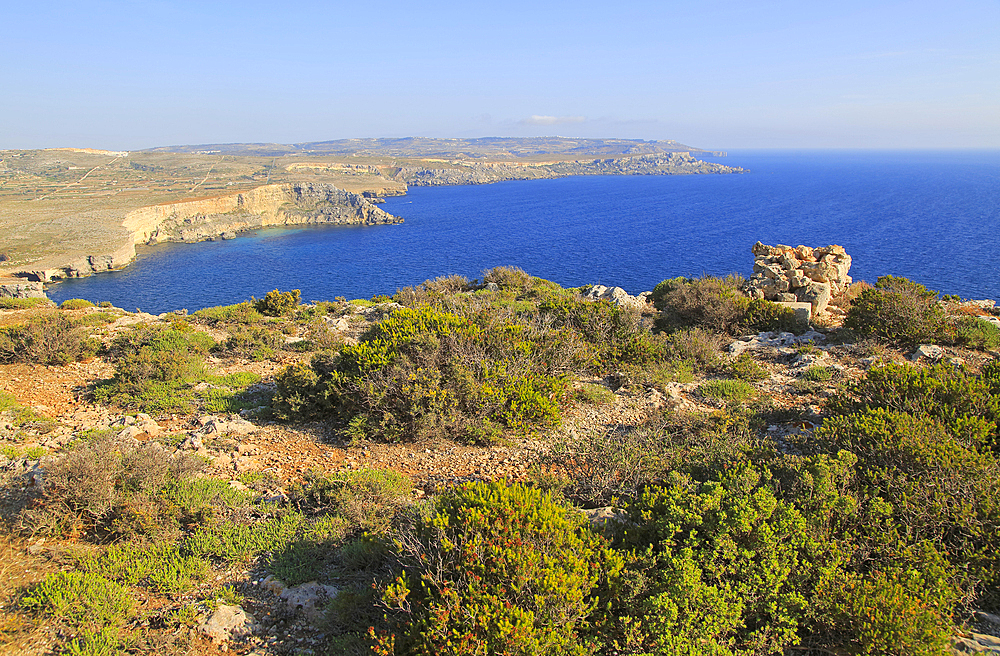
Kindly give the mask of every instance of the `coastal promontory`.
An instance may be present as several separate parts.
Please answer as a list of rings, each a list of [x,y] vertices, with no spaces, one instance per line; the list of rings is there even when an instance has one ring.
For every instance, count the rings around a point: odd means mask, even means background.
[[[300,144],[235,144],[166,147],[133,152],[72,148],[0,151],[0,277],[8,293],[27,293],[23,284],[80,276],[121,268],[135,257],[135,247],[169,241],[188,242],[234,237],[242,232],[275,225],[309,224],[376,225],[403,221],[376,207],[383,197],[405,194],[409,186],[458,185],[555,178],[576,175],[651,175],[740,173],[742,169],[698,159],[725,153],[701,150],[671,141],[549,138],[429,139],[358,139]]]

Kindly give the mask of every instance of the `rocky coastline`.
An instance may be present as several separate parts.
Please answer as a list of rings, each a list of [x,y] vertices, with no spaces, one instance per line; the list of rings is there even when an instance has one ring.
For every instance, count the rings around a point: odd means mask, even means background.
[[[484,184],[506,181],[547,179],[583,175],[653,175],[720,174],[743,173],[744,169],[699,160],[687,152],[672,152],[589,160],[542,163],[482,162],[451,161],[438,167],[403,167],[389,173],[388,177],[411,186],[434,186]]]
[[[54,282],[60,279],[82,277],[123,268],[135,259],[135,245],[152,245],[165,242],[191,243],[234,238],[241,233],[267,227],[310,224],[345,225],[385,225],[401,223],[402,219],[386,212],[364,195],[337,188],[331,184],[292,183],[261,186],[248,192],[210,198],[149,206],[127,212],[121,222],[122,229],[105,239],[106,251],[94,254],[80,254],[57,257],[5,272],[0,280],[0,296],[29,297],[38,293],[42,283]]]
[[[607,158],[552,161],[487,161],[467,159],[426,159],[417,164],[386,165],[302,162],[287,165],[287,171],[299,176],[336,174],[366,180],[352,192],[328,182],[295,181],[266,184],[237,193],[148,205],[116,212],[86,210],[52,221],[53,234],[67,235],[51,254],[25,261],[0,265],[0,295],[26,297],[45,292],[37,285],[121,269],[136,259],[136,245],[152,245],[164,242],[194,242],[236,238],[241,233],[273,226],[322,224],[335,225],[387,225],[403,221],[376,206],[387,196],[405,194],[408,186],[476,185],[517,180],[537,180],[583,175],[674,175],[743,173],[743,168],[701,161],[687,151],[668,152],[640,152]],[[81,243],[64,227],[74,220],[89,232]],[[130,154],[116,153],[117,160]]]

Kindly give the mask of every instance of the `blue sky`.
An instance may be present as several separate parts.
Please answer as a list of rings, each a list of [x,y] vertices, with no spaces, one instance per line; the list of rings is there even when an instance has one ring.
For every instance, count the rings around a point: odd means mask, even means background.
[[[295,142],[373,136],[516,136],[549,135],[670,139],[705,148],[1000,148],[1000,0],[817,3],[776,1],[650,2],[463,2],[419,1],[288,2],[48,1],[7,3],[0,22],[0,148],[81,147],[136,149],[162,145],[234,142]]]

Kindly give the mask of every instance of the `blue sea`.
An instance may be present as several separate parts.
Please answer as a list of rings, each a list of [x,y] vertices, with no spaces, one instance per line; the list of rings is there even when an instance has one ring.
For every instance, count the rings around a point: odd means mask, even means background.
[[[363,227],[303,227],[261,230],[233,240],[140,247],[136,261],[124,270],[50,285],[51,299],[84,298],[153,313],[235,303],[277,289],[301,289],[303,299],[366,298],[451,273],[477,279],[486,268],[511,264],[567,287],[600,283],[638,293],[669,277],[752,272],[751,246],[758,240],[768,244],[842,245],[853,258],[852,278],[872,282],[884,273],[905,276],[943,293],[1000,300],[1000,151],[931,152],[746,151],[711,160],[748,169],[741,175],[637,176],[588,176],[474,186],[412,188],[406,196],[388,199],[382,208],[405,219],[402,225]]]

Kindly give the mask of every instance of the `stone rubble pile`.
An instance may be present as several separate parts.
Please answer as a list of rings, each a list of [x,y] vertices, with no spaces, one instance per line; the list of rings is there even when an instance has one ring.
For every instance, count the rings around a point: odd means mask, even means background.
[[[785,245],[769,246],[758,241],[751,249],[755,257],[753,275],[747,284],[746,292],[753,297],[782,302],[810,303],[813,316],[825,310],[831,298],[847,289],[853,279],[848,275],[852,260],[843,247],[836,245],[814,248],[801,245],[795,248]]]

